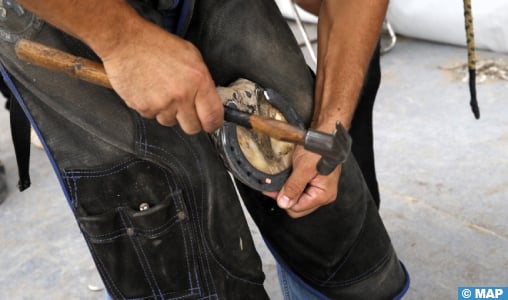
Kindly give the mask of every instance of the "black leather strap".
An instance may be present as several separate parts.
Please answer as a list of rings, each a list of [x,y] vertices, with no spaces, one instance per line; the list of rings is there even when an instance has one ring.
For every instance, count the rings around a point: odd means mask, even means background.
[[[29,173],[30,149],[30,130],[31,128],[29,120],[17,100],[15,95],[16,95],[15,87],[9,75],[3,67],[0,68],[3,79],[0,84],[2,93],[7,100],[8,98],[8,107],[10,111],[10,117],[11,133],[14,146],[18,169],[19,178],[18,185],[19,190],[22,191],[28,188],[31,184]]]

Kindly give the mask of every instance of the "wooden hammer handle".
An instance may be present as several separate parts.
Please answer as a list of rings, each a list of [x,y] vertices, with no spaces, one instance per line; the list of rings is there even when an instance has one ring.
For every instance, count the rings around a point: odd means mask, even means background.
[[[15,49],[16,54],[20,59],[38,66],[54,71],[64,73],[82,80],[108,88],[112,88],[103,66],[102,64],[85,58],[75,56],[60,50],[35,42],[23,39],[22,39],[17,42]]]
[[[286,122],[268,118],[258,115],[252,115],[227,106],[225,106],[225,120],[266,135],[278,140],[301,144],[305,142],[306,131],[296,126],[294,126]]]
[[[73,77],[98,85],[108,88],[112,88],[104,68],[102,64],[85,58],[75,56],[60,50],[32,41],[21,39],[17,44],[15,50],[17,55],[20,59],[38,66],[54,71],[67,74]],[[306,132],[298,127],[289,124],[284,122],[256,115],[250,115],[230,108],[226,110],[226,120],[233,122],[246,127],[251,128],[257,132],[274,138],[280,140],[299,144],[303,144]]]

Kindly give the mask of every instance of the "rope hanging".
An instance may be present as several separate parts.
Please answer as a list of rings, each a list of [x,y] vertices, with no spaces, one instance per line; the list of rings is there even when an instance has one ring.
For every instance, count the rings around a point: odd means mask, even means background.
[[[471,108],[476,119],[480,119],[480,113],[477,99],[476,86],[476,57],[475,44],[474,29],[472,11],[471,0],[463,0],[464,6],[465,25],[466,31],[466,37],[468,56],[469,82],[469,86],[471,98],[470,102]]]

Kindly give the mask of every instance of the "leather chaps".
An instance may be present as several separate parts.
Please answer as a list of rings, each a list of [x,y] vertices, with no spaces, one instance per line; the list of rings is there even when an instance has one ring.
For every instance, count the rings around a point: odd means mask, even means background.
[[[263,286],[264,274],[234,186],[208,135],[204,133],[188,137],[178,126],[169,128],[158,125],[156,121],[142,118],[132,110],[112,91],[30,65],[17,59],[13,51],[16,40],[23,37],[82,56],[95,57],[88,48],[26,11],[19,15],[7,7],[7,21],[0,19],[0,61],[10,75],[10,88],[16,87],[17,98],[42,141],[97,267],[108,291],[114,299],[268,299]],[[319,294],[332,299],[392,299],[404,289],[407,276],[395,253],[355,159],[352,155],[343,166],[338,200],[301,219],[291,219],[271,200],[237,182],[241,197],[281,266],[301,279]],[[314,79],[289,28],[272,0],[198,0],[193,6],[193,15],[184,36],[200,49],[217,85],[224,86],[241,77],[278,91],[309,125],[312,112]]]

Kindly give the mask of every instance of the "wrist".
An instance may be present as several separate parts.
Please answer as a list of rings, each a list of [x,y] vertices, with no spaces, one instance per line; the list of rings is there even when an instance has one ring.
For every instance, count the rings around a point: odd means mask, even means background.
[[[347,112],[342,111],[340,108],[331,108],[329,109],[322,109],[318,112],[316,112],[311,124],[311,128],[319,131],[331,133],[336,129],[336,123],[340,122],[345,129],[349,131],[351,124],[353,113],[353,111]]]
[[[131,7],[125,3],[115,10],[115,13],[105,15],[106,20],[99,18],[95,20],[97,26],[90,26],[89,30],[81,32],[81,36],[79,38],[92,48],[97,55],[103,59],[117,52],[118,49],[127,49],[134,38],[143,36],[142,31],[144,31],[147,26],[153,25],[146,21]],[[94,22],[93,18],[90,22]]]
[[[318,73],[316,93],[315,94],[315,103],[316,103],[311,126],[317,129],[329,132],[335,130],[337,121],[340,121],[342,125],[346,130],[350,129],[353,116],[357,105],[364,76],[364,72],[358,68],[347,72],[343,70],[350,70],[349,66],[337,65],[340,60],[337,59],[330,62],[326,69],[321,71],[321,74],[330,74],[326,77]],[[330,72],[329,70],[341,70],[343,71],[334,71]]]

